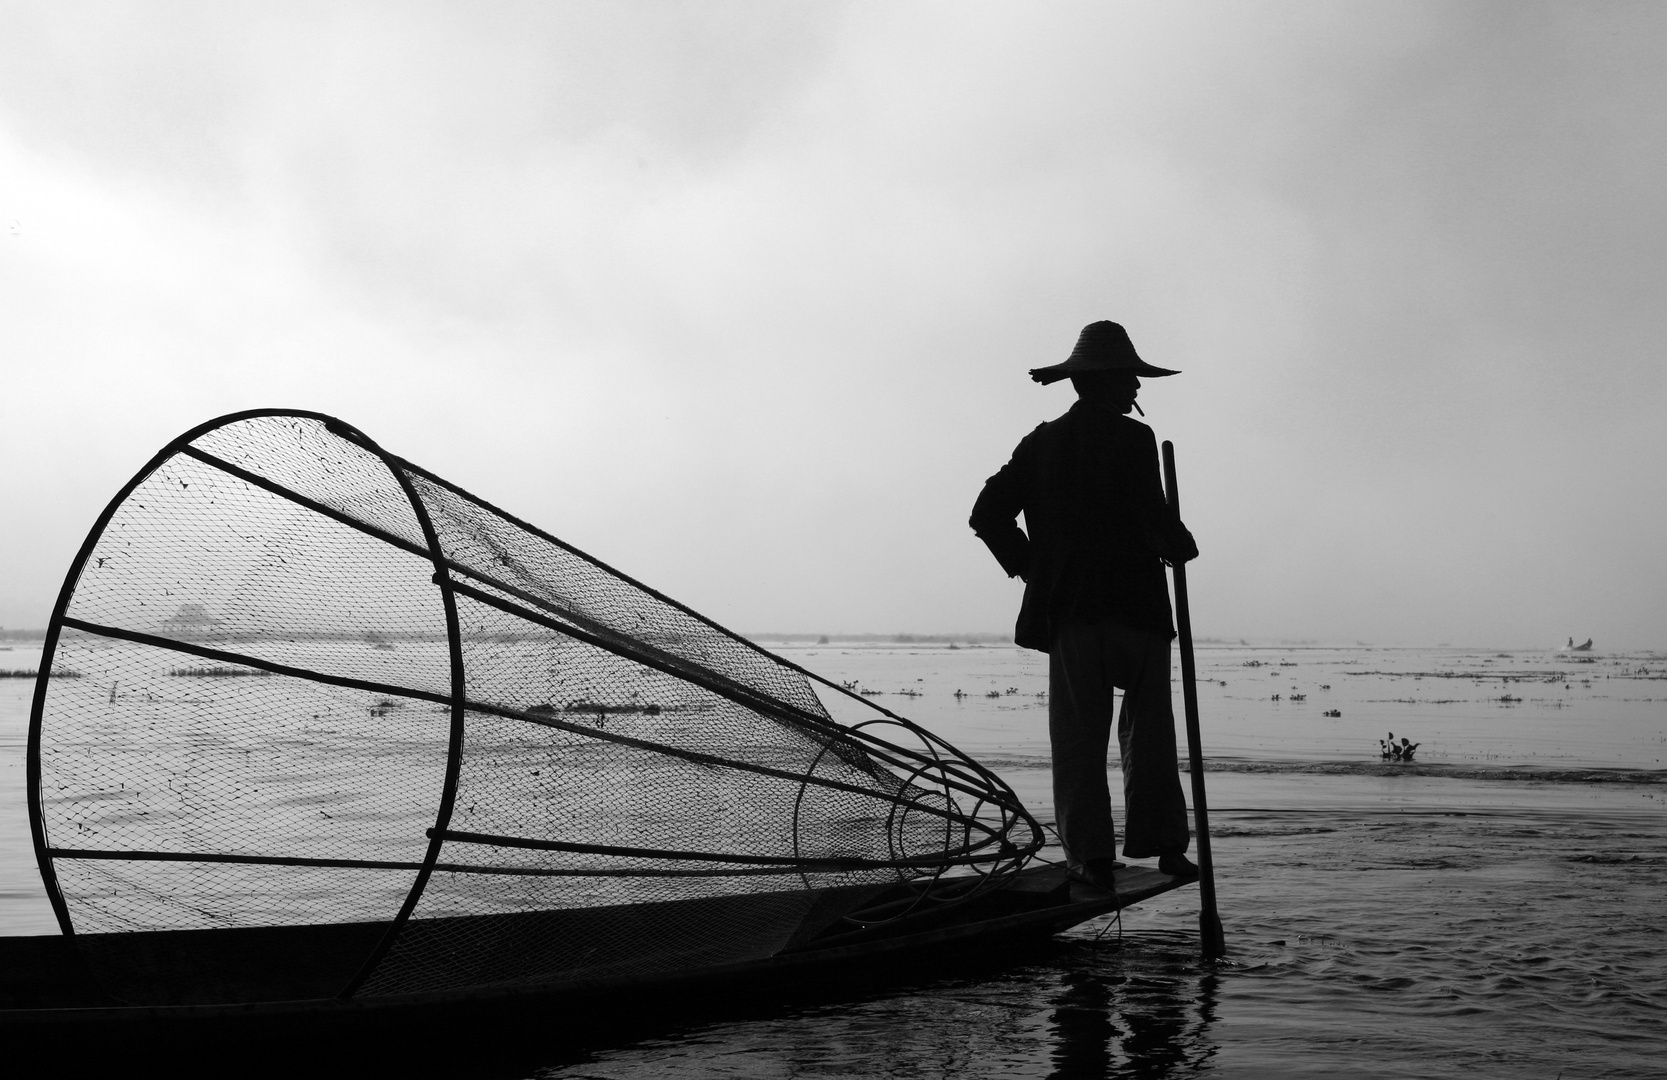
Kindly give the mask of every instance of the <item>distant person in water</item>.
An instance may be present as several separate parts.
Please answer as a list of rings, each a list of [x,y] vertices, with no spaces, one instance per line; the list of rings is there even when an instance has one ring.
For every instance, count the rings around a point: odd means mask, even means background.
[[[1029,372],[1043,386],[1069,377],[1079,399],[1062,417],[1041,425],[1019,443],[1009,463],[985,483],[969,523],[1009,576],[1022,577],[1026,586],[1015,633],[1016,644],[1050,654],[1049,722],[1057,825],[1071,871],[1078,878],[1111,890],[1117,849],[1106,769],[1116,687],[1125,691],[1117,727],[1124,786],[1125,857],[1158,859],[1162,872],[1192,877],[1197,870],[1185,856],[1190,837],[1179,775],[1170,679],[1170,645],[1175,633],[1163,563],[1182,563],[1198,556],[1193,537],[1164,502],[1155,437],[1148,427],[1130,417],[1141,379],[1179,373],[1144,363],[1121,325],[1099,321],[1085,328],[1067,361]]]

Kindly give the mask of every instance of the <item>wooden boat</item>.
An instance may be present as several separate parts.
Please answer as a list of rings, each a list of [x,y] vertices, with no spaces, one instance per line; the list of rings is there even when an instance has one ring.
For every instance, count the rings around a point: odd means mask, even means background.
[[[685,940],[661,944],[661,970],[640,971],[642,957],[615,956],[576,965],[571,977],[527,983],[508,980],[451,991],[352,997],[332,993],[353,970],[351,960],[376,942],[386,926],[372,923],[123,934],[0,938],[0,1039],[10,1061],[101,1068],[118,1061],[199,1059],[228,1065],[258,1045],[266,1065],[284,1069],[326,1047],[369,1046],[384,1065],[399,1039],[417,1058],[432,1059],[440,1050],[418,1037],[437,1028],[516,1037],[527,1046],[571,1036],[623,1008],[639,1016],[700,1001],[726,1000],[739,1007],[801,986],[888,971],[929,971],[935,958],[1017,954],[1074,925],[1187,884],[1146,867],[1120,871],[1115,895],[1069,879],[1058,865],[1022,869],[1003,885],[932,915],[867,926],[825,917],[827,910],[855,901],[870,909],[918,899],[905,889],[832,890],[823,899],[823,918],[807,918],[797,939],[768,956],[740,962],[701,963],[701,926],[729,921],[739,908],[769,903],[769,895],[487,918],[487,922],[540,919],[576,940],[595,940],[632,927],[678,923],[685,927]],[[133,1004],[121,1001],[99,979],[121,970],[125,990],[167,1003]]]
[[[546,1029],[600,1009],[633,1012],[646,1001],[772,991],[796,980],[1037,939],[1185,883],[1148,869],[1123,871],[1115,895],[1068,882],[1059,868],[1034,864],[1044,832],[1001,778],[918,725],[779,657],[319,414],[264,410],[215,419],[172,441],[111,500],[72,564],[47,631],[30,722],[27,787],[34,849],[62,937],[0,939],[0,1025],[9,1053],[53,1062],[131,1052],[197,1054],[254,1041],[264,1053],[302,1052],[323,1038],[385,1048],[396,1033],[426,1059],[436,1030]]]

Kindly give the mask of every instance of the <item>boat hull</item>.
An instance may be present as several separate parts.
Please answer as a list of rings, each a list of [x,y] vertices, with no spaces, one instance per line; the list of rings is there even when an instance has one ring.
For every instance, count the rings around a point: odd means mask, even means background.
[[[16,1060],[95,1065],[155,1055],[177,1062],[265,1048],[265,1063],[294,1062],[329,1046],[334,1061],[346,1065],[355,1046],[386,1062],[396,1046],[432,1061],[460,1033],[517,1033],[523,1040],[573,1037],[597,1020],[677,1015],[683,1007],[773,1000],[811,981],[826,990],[845,980],[914,971],[938,958],[989,958],[1029,948],[1072,926],[1188,883],[1143,867],[1120,872],[1116,895],[1068,880],[1060,867],[1039,867],[1017,874],[1008,885],[931,916],[864,928],[830,927],[811,940],[764,959],[633,974],[616,974],[475,987],[438,993],[152,1005],[121,1004],[93,984],[85,958],[88,943],[60,937],[0,938],[0,971],[4,971],[0,1034]],[[269,950],[285,938],[289,948],[302,953],[355,931],[350,927],[294,927],[267,929]]]

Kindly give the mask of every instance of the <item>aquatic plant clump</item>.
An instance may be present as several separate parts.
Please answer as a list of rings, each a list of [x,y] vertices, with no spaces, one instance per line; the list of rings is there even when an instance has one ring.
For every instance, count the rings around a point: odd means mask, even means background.
[[[1042,844],[1041,830],[996,775],[865,697],[786,662],[578,550],[379,447],[356,429],[324,415],[260,411],[213,420],[168,445],[109,505],[73,565],[46,639],[29,735],[30,811],[40,865],[58,919],[111,989],[134,1001],[123,965],[154,932],[336,924],[337,956],[307,959],[307,993],[381,995],[643,974],[768,957],[834,924],[928,916],[1007,880]],[[827,706],[835,699],[864,718],[836,723]]]

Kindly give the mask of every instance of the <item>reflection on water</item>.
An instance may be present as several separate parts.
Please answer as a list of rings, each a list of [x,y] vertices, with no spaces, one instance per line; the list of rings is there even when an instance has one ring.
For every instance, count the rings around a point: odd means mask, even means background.
[[[1595,784],[1584,790],[1592,808],[1415,809],[1223,810],[1217,860],[1229,959],[1207,963],[1196,954],[1197,890],[1167,893],[1124,913],[1125,933],[1098,921],[1011,965],[968,970],[916,969],[888,986],[860,988],[749,1017],[730,1011],[665,1032],[544,1058],[545,1068],[514,1074],[562,1077],[1101,1077],[1346,1075],[1379,1078],[1453,1078],[1478,1076],[1659,1077],[1667,1008],[1667,937],[1659,920],[1660,898],[1667,893],[1667,819],[1649,794]],[[1533,794],[1560,796],[1573,785],[1549,784]]]
[[[1158,1077],[1193,1074],[1204,1068],[1216,1051],[1209,1030],[1216,1013],[1217,977],[1209,966],[1196,958],[1196,945],[1179,934],[1146,934],[1114,950],[1092,944],[1065,951],[1060,955],[1060,987],[1053,997],[1051,1020],[1053,1077]]]
[[[724,1019],[674,1026],[546,1055],[545,1067],[502,1074],[564,1080],[640,1077],[870,1077],[1052,1078],[1184,1076],[1208,1070],[1218,1050],[1215,1034],[1219,977],[1186,934],[1164,931],[1123,935],[1097,924],[1027,952],[1005,965],[969,958],[936,961],[928,970],[873,977],[864,985],[804,990],[797,1001],[764,1007],[731,1002]]]

